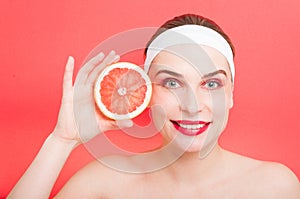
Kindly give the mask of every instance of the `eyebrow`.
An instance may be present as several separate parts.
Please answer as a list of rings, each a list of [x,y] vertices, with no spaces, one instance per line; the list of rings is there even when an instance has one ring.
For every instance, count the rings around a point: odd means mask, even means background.
[[[214,76],[218,74],[222,74],[226,76],[227,78],[227,73],[223,70],[219,70],[212,72],[204,75],[202,78],[208,78]]]
[[[157,72],[155,76],[155,77],[162,73],[165,73],[170,75],[173,76],[182,78],[184,76],[181,74],[177,73],[173,71],[167,70],[161,70]]]
[[[175,72],[174,71],[166,70],[161,70],[157,72],[155,76],[155,77],[162,73],[165,73],[170,75],[173,76],[181,78],[183,77],[183,75]],[[202,79],[203,79],[207,78],[212,77],[218,74],[222,74],[226,76],[227,78],[227,74],[223,69],[222,71],[221,69],[216,71],[203,75]]]

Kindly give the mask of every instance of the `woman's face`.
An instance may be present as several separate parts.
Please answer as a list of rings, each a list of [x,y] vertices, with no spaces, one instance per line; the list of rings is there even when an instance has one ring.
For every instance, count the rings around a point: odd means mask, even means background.
[[[227,123],[228,113],[233,104],[232,97],[232,88],[231,75],[228,64],[225,57],[216,50],[210,47],[189,44],[189,45],[174,46],[165,50],[160,52],[153,61],[149,71],[149,75],[153,84],[153,94],[151,102],[151,110],[153,121],[162,134],[165,145],[172,143],[182,150],[190,152],[209,152],[218,140],[220,134],[224,129]]]

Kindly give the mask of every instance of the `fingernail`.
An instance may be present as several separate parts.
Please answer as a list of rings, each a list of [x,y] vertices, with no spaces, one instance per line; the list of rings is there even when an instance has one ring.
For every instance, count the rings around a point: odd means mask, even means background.
[[[71,56],[69,56],[68,59],[69,62],[71,59],[75,59]]]
[[[114,60],[113,58],[113,62],[114,62],[120,59],[120,56],[119,55],[115,55]]]
[[[69,56],[67,62],[67,69],[71,69],[72,68],[74,64],[73,65],[74,61],[74,58],[71,56]]]
[[[105,56],[104,55],[103,51],[102,53],[101,51],[98,55],[101,57]]]
[[[133,126],[133,124],[132,120],[118,120],[119,121],[116,121],[118,126],[120,127],[118,128],[128,128]]]
[[[127,120],[127,127],[132,127],[133,125],[133,121],[131,120]]]

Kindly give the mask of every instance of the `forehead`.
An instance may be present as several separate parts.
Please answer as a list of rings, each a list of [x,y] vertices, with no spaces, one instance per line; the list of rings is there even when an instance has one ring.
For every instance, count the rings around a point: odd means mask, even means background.
[[[196,72],[202,75],[208,73],[218,70],[224,70],[228,74],[230,74],[229,65],[225,57],[219,52],[215,49],[207,46],[194,44],[185,44],[183,45],[178,45],[166,48],[157,55],[153,61],[151,65],[149,73],[152,71],[156,71],[162,68],[166,68],[180,72],[184,73],[191,72]]]

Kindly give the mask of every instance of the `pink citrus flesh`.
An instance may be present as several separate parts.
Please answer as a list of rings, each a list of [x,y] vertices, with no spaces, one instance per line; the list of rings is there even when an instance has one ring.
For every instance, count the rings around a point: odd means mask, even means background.
[[[111,65],[107,67],[102,71],[97,80],[95,85],[94,94],[96,103],[101,112],[106,116],[114,120],[131,119],[137,116],[143,112],[147,107],[150,101],[152,90],[151,82],[147,74],[138,66],[132,63],[126,62],[120,62]]]

